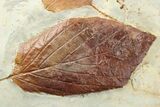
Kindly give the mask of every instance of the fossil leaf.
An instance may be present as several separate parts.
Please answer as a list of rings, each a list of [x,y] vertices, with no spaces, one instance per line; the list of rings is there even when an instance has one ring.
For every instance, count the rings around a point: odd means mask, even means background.
[[[43,3],[46,9],[50,11],[57,12],[63,10],[69,9],[83,7],[81,6],[91,5],[92,1],[93,0],[42,0]]]
[[[17,54],[15,65],[11,79],[12,78],[13,82],[20,86],[23,90],[31,92],[42,92],[51,94],[56,95],[66,95],[81,94],[101,91],[116,88],[122,87],[126,84],[130,77],[132,73],[138,65],[143,59],[152,43],[156,39],[153,35],[141,31],[137,29],[127,25],[125,25],[116,21],[95,17],[90,18],[76,18],[70,19],[59,24],[45,31],[38,36],[22,44],[21,45]]]
[[[104,16],[111,19],[116,20],[116,19],[111,16],[100,10],[93,4],[92,5],[92,0],[42,0],[43,3],[45,8],[49,11],[56,12],[57,12],[69,9],[82,7],[83,6],[88,6],[86,5],[90,6],[99,13]]]

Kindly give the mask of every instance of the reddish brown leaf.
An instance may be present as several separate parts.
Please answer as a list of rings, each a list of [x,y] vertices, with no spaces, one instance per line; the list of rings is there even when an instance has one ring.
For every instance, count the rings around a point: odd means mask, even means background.
[[[146,33],[134,28],[115,21],[99,18],[76,18],[68,20],[51,28],[44,32],[39,36],[22,44],[21,45],[16,58],[16,65],[12,77],[13,81],[23,89],[27,91],[34,92],[43,92],[56,95],[66,95],[79,94],[102,91],[105,90],[122,87],[126,84],[131,74],[142,60],[146,54],[148,50],[155,38],[152,34]]]
[[[46,9],[50,11],[57,12],[63,10],[69,9],[82,7],[83,6],[90,5],[92,2],[92,0],[42,0],[43,3]]]

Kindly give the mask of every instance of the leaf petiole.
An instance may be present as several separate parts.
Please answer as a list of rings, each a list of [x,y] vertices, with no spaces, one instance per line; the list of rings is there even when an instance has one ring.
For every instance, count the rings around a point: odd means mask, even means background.
[[[116,21],[118,20],[110,16],[98,9],[95,5],[91,4],[90,5],[91,7],[99,13],[104,16],[114,20]]]
[[[2,78],[0,80],[1,81],[11,78],[13,75],[9,75],[9,76]]]

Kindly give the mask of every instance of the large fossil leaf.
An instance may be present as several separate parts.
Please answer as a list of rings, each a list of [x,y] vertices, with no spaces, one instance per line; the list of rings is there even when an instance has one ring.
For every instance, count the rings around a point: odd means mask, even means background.
[[[56,12],[67,9],[77,8],[88,5],[91,5],[92,1],[93,0],[42,0],[43,3],[46,9],[50,11]]]
[[[45,31],[38,36],[22,44],[21,45],[17,54],[14,70],[11,79],[12,77],[13,82],[20,86],[24,90],[32,92],[43,92],[56,95],[66,95],[79,94],[102,91],[105,90],[122,87],[126,84],[129,79],[131,74],[142,60],[146,54],[148,50],[155,38],[154,36],[148,33],[143,32],[130,26],[111,20],[104,19],[95,17],[96,18],[76,18],[70,19],[51,28]]]

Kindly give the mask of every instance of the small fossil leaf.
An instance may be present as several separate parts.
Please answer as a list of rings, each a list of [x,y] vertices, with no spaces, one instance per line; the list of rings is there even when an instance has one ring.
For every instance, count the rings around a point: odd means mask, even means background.
[[[46,9],[50,11],[56,12],[68,9],[77,8],[88,5],[91,5],[92,1],[93,0],[42,0],[43,3]]]

